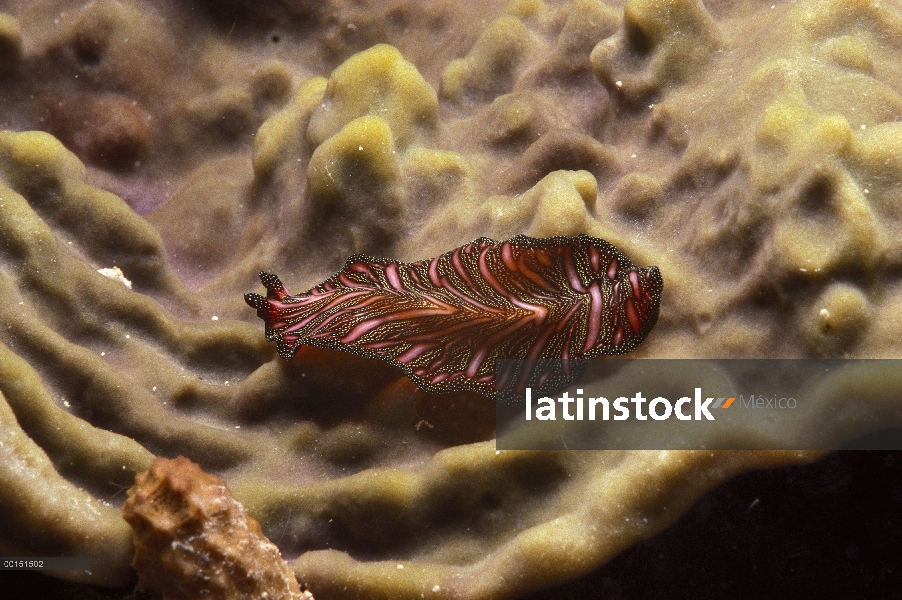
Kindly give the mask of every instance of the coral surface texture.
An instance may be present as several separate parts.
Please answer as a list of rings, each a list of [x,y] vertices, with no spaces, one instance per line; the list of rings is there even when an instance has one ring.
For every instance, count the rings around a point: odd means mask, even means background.
[[[902,9],[897,2],[866,0],[592,0],[386,1],[0,0],[0,556],[89,556],[90,571],[52,571],[55,579],[132,593],[148,551],[147,522],[214,532],[182,550],[237,566],[230,580],[210,564],[177,564],[186,597],[204,597],[196,577],[208,577],[210,590],[253,584],[241,557],[274,564],[261,578],[282,578],[279,553],[317,600],[353,598],[493,600],[521,598],[583,577],[669,528],[704,496],[743,472],[813,463],[822,451],[496,451],[494,402],[469,390],[427,394],[387,362],[304,345],[289,362],[280,357],[243,294],[263,291],[257,273],[272,272],[298,294],[331,278],[354,253],[409,263],[440,255],[477,239],[590,235],[612,244],[638,266],[657,266],[665,283],[656,326],[632,356],[643,358],[902,358]],[[823,397],[825,418],[791,422],[798,434],[829,432],[839,444],[902,423],[902,373],[872,372],[851,384],[866,399],[847,410],[840,391]],[[193,480],[218,507],[153,515],[134,489],[123,520],[127,489],[142,482],[175,504]],[[232,525],[238,556],[216,546]],[[898,579],[900,562],[873,560]],[[185,462],[153,462],[184,455],[210,476]],[[142,584],[169,593],[142,572]]]

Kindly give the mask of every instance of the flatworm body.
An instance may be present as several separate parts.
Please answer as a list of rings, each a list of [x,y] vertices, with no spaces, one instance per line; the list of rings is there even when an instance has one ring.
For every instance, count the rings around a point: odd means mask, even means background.
[[[470,390],[494,398],[498,392],[520,391],[528,385],[540,391],[563,387],[583,374],[586,358],[626,353],[642,342],[657,320],[663,283],[658,267],[638,268],[608,242],[582,234],[571,237],[533,238],[521,235],[502,242],[481,238],[430,260],[406,263],[360,255],[349,256],[343,270],[299,297],[290,294],[276,275],[263,272],[260,276],[268,295],[245,294],[246,301],[266,323],[266,340],[276,342],[280,356],[290,360],[301,344],[341,350],[386,361],[403,369],[417,386],[431,392]],[[522,359],[501,370],[496,379],[496,360]]]

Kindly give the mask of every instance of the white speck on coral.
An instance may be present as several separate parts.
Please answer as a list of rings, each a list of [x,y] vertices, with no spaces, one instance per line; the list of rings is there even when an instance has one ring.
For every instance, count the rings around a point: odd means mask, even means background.
[[[101,357],[105,356],[105,352],[102,351],[100,354],[100,356],[103,356]]]
[[[404,566],[402,564],[398,564],[397,567],[398,570],[403,570]]]
[[[440,589],[441,589],[439,585],[435,585],[432,589],[432,592],[436,593],[440,591]]]
[[[218,316],[214,315],[211,318],[212,321],[217,321],[219,320]]]
[[[130,289],[132,289],[132,282],[124,276],[123,271],[117,266],[112,266],[114,267],[97,269],[98,273],[104,276],[118,281]]]

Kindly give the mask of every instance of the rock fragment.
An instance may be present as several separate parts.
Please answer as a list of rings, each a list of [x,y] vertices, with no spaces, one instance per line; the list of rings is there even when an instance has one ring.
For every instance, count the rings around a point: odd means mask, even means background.
[[[293,600],[312,599],[308,592],[301,592],[290,566],[282,559],[278,548],[263,535],[258,521],[250,517],[217,476],[206,473],[186,457],[173,459],[157,458],[147,472],[137,475],[135,485],[128,492],[129,498],[123,507],[123,516],[135,531],[135,557],[132,564],[139,574],[139,587],[162,592],[164,600],[192,600],[198,598],[210,600],[241,600],[248,599]]]

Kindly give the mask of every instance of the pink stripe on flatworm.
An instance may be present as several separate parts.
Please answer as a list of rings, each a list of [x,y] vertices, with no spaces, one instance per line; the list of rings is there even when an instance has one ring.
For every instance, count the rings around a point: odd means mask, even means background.
[[[400,278],[398,270],[398,265],[394,263],[389,263],[385,269],[385,275],[391,287],[399,291],[405,291],[405,288]]]
[[[604,310],[605,310],[603,296],[598,281],[594,281],[589,288],[589,293],[591,300],[589,309],[588,328],[585,342],[581,351],[584,354],[596,345],[600,333]]]

